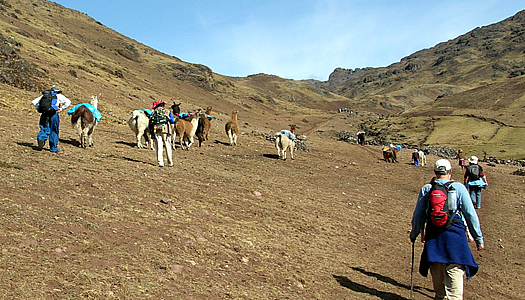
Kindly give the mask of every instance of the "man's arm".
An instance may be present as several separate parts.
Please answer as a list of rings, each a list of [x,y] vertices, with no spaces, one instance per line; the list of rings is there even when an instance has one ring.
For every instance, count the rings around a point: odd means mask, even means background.
[[[464,217],[467,224],[468,228],[476,243],[478,250],[482,250],[484,247],[484,242],[481,230],[478,216],[468,193],[465,187],[457,184],[456,188],[458,200],[458,207],[462,213]]]
[[[430,183],[421,188],[413,215],[412,220],[412,229],[410,233],[410,239],[413,243],[419,234],[424,231],[425,223],[426,212],[427,206],[426,195],[430,189]]]
[[[71,105],[71,100],[66,97],[62,94],[57,94],[58,105],[59,109],[58,111],[60,112],[60,111],[64,110]]]

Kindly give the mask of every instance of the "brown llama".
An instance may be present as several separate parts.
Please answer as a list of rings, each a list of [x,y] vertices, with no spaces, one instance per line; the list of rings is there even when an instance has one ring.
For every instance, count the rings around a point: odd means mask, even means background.
[[[97,119],[92,111],[88,107],[84,105],[79,105],[74,111],[71,115],[71,121],[72,125],[76,130],[79,137],[80,147],[85,148],[93,146],[93,133],[98,123]],[[97,96],[91,95],[91,104],[94,108],[97,114],[98,100],[101,96],[101,93]]]
[[[208,140],[208,134],[210,130],[211,126],[211,122],[208,116],[210,116],[212,108],[211,106],[208,106],[204,114],[201,114],[200,118],[198,122],[198,126],[197,128],[196,135],[199,141],[199,147],[201,147],[202,142]]]
[[[232,114],[232,119],[228,121],[225,125],[225,131],[229,138],[229,142],[230,146],[237,145],[237,138],[239,131],[237,115],[238,113],[237,111],[233,111]]]
[[[171,107],[172,111],[172,115],[175,117],[177,117],[179,115],[180,111],[180,107],[181,103],[177,104],[174,101],[174,103]]]
[[[382,152],[383,156],[383,159],[387,162],[394,162],[394,158],[393,157],[392,152],[391,150],[387,148],[383,148]]]
[[[391,162],[392,163],[397,162],[397,154],[398,150],[394,147],[384,147],[382,150],[383,155],[383,159],[387,162]]]
[[[197,128],[201,113],[200,108],[196,113],[190,116],[185,119],[176,118],[174,126],[175,127],[173,139],[174,141],[177,135],[182,149],[190,150],[189,149],[194,142],[194,138]],[[173,142],[172,148],[175,149],[175,143]]]

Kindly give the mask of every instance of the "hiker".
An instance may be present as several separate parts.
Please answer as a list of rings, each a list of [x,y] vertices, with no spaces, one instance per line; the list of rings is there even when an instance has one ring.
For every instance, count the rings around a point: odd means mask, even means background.
[[[419,166],[419,153],[418,149],[415,149],[413,153],[412,154],[412,159],[415,166]]]
[[[445,159],[439,159],[434,166],[434,173],[436,177],[434,184],[425,184],[420,191],[412,219],[412,229],[410,233],[410,239],[413,244],[420,233],[424,247],[420,260],[419,273],[426,278],[430,269],[436,299],[463,299],[463,276],[469,279],[477,273],[479,267],[475,261],[468,244],[466,232],[467,227],[472,235],[479,251],[484,249],[484,243],[478,217],[465,186],[458,182],[451,181],[452,168],[450,162]],[[448,186],[446,200],[447,222],[439,224],[439,219],[435,217],[441,211],[434,211],[430,209],[435,203],[430,198],[436,199],[436,195],[440,195],[439,186],[443,188]],[[464,217],[465,222],[461,221]]]
[[[63,95],[61,90],[57,85],[53,85],[51,89],[43,91],[41,96],[33,100],[32,103],[41,114],[39,122],[40,131],[37,136],[38,150],[42,150],[47,140],[49,139],[49,151],[56,154],[59,150],[58,146],[59,138],[59,127],[60,123],[59,114],[62,110],[66,109],[71,103],[69,99]]]
[[[482,188],[486,188],[488,184],[485,174],[481,166],[478,165],[478,159],[476,156],[472,156],[468,159],[469,165],[465,170],[464,179],[464,185],[468,188],[470,195],[471,200],[473,203],[476,209],[481,208],[481,192]]]
[[[465,155],[462,150],[463,149],[458,149],[458,152],[455,158],[458,159],[458,165],[463,169],[467,168],[466,167],[466,161],[467,159]]]
[[[171,133],[172,124],[174,124],[175,120],[171,112],[168,112],[165,108],[165,102],[162,100],[158,100],[151,106],[153,111],[149,119],[149,126],[150,136],[155,138],[155,145],[157,161],[159,166],[162,167],[164,166],[164,159],[163,157],[164,147],[165,145],[167,158],[169,166],[173,166],[172,153],[171,139],[169,137]]]
[[[358,140],[358,144],[363,145],[365,144],[365,132],[361,131],[357,133]]]
[[[468,243],[469,242],[474,242],[474,239],[470,233],[469,229],[468,228],[467,224],[463,216],[462,217],[462,221],[463,221],[466,228],[466,234]],[[432,185],[436,180],[438,178],[435,176],[433,176],[430,181],[430,182],[428,183]],[[424,244],[424,234],[422,234],[422,240],[421,240]]]

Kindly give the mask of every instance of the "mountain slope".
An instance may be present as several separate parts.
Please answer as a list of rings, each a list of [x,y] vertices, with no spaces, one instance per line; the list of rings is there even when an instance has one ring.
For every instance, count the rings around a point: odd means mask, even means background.
[[[399,62],[383,68],[369,68],[350,70],[338,68],[330,76],[326,84],[330,91],[358,100],[364,100],[376,97],[382,97],[393,104],[401,104],[408,109],[433,100],[438,96],[446,95],[498,82],[503,82],[511,78],[525,75],[525,11],[520,11],[515,15],[495,24],[478,28],[449,41],[441,43],[429,49],[424,49],[404,58]]]
[[[268,121],[264,114],[281,112],[294,116],[297,111],[308,114],[319,114],[319,108],[335,109],[342,102],[349,101],[345,97],[322,91],[315,91],[303,82],[279,79],[262,75],[245,78],[230,78],[215,73],[209,68],[203,65],[187,63],[143,45],[108,28],[86,15],[47,1],[12,1],[0,2],[0,40],[3,45],[1,55],[5,58],[0,67],[0,82],[16,88],[12,93],[21,95],[19,100],[37,97],[38,91],[57,83],[75,103],[88,101],[90,93],[102,93],[101,110],[107,113],[118,123],[127,118],[130,110],[147,108],[157,99],[163,99],[169,102],[182,102],[183,111],[211,106],[221,115],[229,114],[233,110],[241,110],[240,119],[245,112],[249,112],[251,121],[265,125],[269,123],[269,128],[277,126],[272,120]],[[6,103],[14,100],[0,99],[5,106],[24,107],[24,102]],[[268,87],[263,87],[267,82],[273,92],[268,92]]]
[[[429,145],[439,145],[463,149],[475,154],[520,159],[525,157],[525,153],[520,145],[525,135],[525,91],[524,87],[525,69],[525,11],[520,11],[515,15],[495,24],[474,29],[468,33],[446,42],[441,43],[429,49],[424,49],[404,58],[399,62],[383,68],[368,68],[352,70],[336,69],[324,85],[327,90],[349,97],[359,107],[375,107],[384,109],[383,117],[372,119],[361,125],[372,135],[378,134],[384,139],[419,147],[425,147]]]

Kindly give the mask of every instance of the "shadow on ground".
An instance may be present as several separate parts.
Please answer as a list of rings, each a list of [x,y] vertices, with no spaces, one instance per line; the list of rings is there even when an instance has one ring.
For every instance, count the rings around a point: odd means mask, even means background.
[[[351,280],[344,276],[333,275],[333,276],[341,286],[345,287],[359,293],[365,293],[379,297],[381,299],[390,300],[409,299],[390,292],[386,292],[380,291],[376,289],[370,288],[358,283]],[[397,287],[410,291],[410,286],[401,283],[389,277],[384,276],[380,274],[364,270],[364,269],[356,267],[350,267],[355,271],[359,272],[367,276],[376,278],[378,280]],[[414,292],[420,293],[422,295],[432,298],[429,294],[425,293],[426,292],[432,293],[433,291],[425,288],[419,287],[414,287]],[[425,292],[421,291],[424,290]]]

